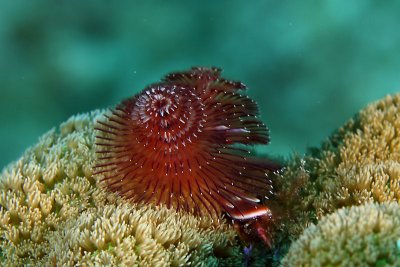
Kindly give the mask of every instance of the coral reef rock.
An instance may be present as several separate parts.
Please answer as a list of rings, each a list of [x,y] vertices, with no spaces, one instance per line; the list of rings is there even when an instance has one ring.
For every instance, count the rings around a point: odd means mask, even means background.
[[[363,109],[338,130],[319,148],[311,149],[309,154],[303,157],[297,156],[291,161],[282,177],[278,177],[277,186],[277,198],[281,208],[288,213],[281,216],[286,220],[281,225],[281,231],[287,233],[294,239],[310,224],[315,223],[325,215],[336,211],[341,208],[373,202],[381,203],[388,201],[400,202],[400,94],[396,94],[370,104]]]
[[[316,225],[312,225],[304,231],[297,241],[292,244],[288,253],[282,261],[282,266],[400,266],[400,205],[396,202],[390,203],[374,203],[357,206],[343,208],[338,210],[334,213],[323,217]]]
[[[106,193],[92,175],[92,166],[95,159],[95,136],[93,125],[104,113],[96,111],[89,114],[75,116],[43,136],[37,144],[27,150],[20,159],[7,166],[0,175],[0,242],[1,246],[0,265],[5,266],[163,266],[239,266],[243,259],[242,251],[236,239],[235,231],[223,220],[217,225],[207,218],[199,218],[160,206],[156,207],[129,203],[111,193]]]

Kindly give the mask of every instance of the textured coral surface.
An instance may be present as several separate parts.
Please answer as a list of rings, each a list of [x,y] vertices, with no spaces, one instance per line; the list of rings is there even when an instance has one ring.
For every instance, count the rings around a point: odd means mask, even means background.
[[[93,123],[102,115],[100,111],[89,114],[76,116],[44,135],[37,144],[26,151],[20,159],[6,167],[1,174],[0,183],[0,222],[1,266],[21,266],[25,265],[44,266],[104,266],[114,266],[118,264],[125,266],[172,266],[191,265],[195,266],[240,265],[242,258],[240,248],[235,239],[235,232],[223,221],[216,227],[211,220],[169,210],[163,207],[138,206],[124,201],[110,193],[106,193],[93,178],[92,171],[94,156],[94,136]]]
[[[397,202],[379,204],[375,203],[358,206],[349,207],[340,209],[334,213],[323,217],[318,224],[307,228],[297,241],[293,243],[288,253],[282,262],[283,266],[400,266],[400,208]]]
[[[278,254],[282,256],[286,253],[291,242],[295,241],[290,249],[285,266],[324,266],[328,265],[359,266],[361,262],[370,263],[375,260],[380,264],[393,263],[397,256],[393,256],[396,251],[393,247],[398,240],[389,233],[398,229],[395,221],[392,222],[384,216],[394,217],[399,214],[397,202],[400,203],[400,94],[396,94],[384,98],[368,105],[340,128],[319,148],[311,148],[306,156],[295,155],[289,162],[283,175],[276,179],[276,202],[273,211],[277,219],[276,248]],[[355,209],[349,212],[349,208],[362,205],[387,203],[392,202],[389,215],[385,215],[386,208],[378,206],[366,206],[359,210]],[[368,233],[375,230],[382,235]],[[338,213],[334,213],[343,208],[348,208]],[[371,218],[376,215],[386,218]],[[360,215],[349,215],[355,212]],[[387,250],[383,250],[387,243]],[[377,247],[376,251],[370,250]],[[380,255],[380,251],[386,251]]]
[[[316,182],[321,192],[315,202],[317,210],[322,213],[334,211],[337,207],[356,205],[372,201],[381,202],[394,200],[400,201],[400,94],[388,97],[371,104],[361,111],[355,118],[351,120],[332,137],[326,148],[320,152],[320,160],[316,163],[314,171],[319,178]]]
[[[95,112],[89,115],[76,116],[61,125],[58,130],[52,130],[41,138],[38,144],[27,150],[21,158],[4,169],[0,181],[0,222],[1,264],[7,266],[33,265],[38,266],[73,265],[96,266],[120,264],[130,266],[242,266],[245,261],[233,231],[223,220],[218,227],[206,218],[199,219],[188,214],[176,213],[163,207],[141,206],[126,202],[100,188],[97,181],[93,179],[91,167],[94,159],[94,121],[101,116],[102,112]],[[314,149],[305,157],[295,157],[289,164],[283,176],[276,181],[276,203],[273,213],[277,222],[277,235],[275,256],[279,260],[290,240],[295,240],[283,262],[284,266],[357,266],[362,265],[399,266],[400,206],[400,94],[389,96],[366,107],[340,129],[319,149]],[[253,262],[256,266],[264,266],[265,262]]]
[[[331,213],[342,207],[357,205],[371,202],[400,201],[400,93],[373,103],[360,111],[355,117],[350,120],[326,141],[321,148],[311,150],[311,153],[304,157],[297,157],[290,163],[282,179],[278,182],[279,186],[278,199],[288,212],[289,222],[285,222],[282,230],[294,237],[298,236],[305,227],[316,221],[326,214]]]

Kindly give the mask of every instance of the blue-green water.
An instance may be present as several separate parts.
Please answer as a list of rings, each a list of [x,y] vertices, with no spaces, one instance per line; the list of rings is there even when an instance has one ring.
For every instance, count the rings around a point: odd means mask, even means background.
[[[264,120],[271,130],[272,143],[264,149],[270,154],[287,156],[293,151],[304,152],[307,146],[316,145],[364,105],[389,93],[400,91],[400,35],[398,31],[400,2],[394,1],[209,1],[0,1],[0,136],[0,167],[15,159],[42,134],[74,114],[110,106],[139,91],[147,84],[157,81],[168,72],[201,65],[222,67],[227,78],[241,80],[250,88],[249,95],[257,99]]]

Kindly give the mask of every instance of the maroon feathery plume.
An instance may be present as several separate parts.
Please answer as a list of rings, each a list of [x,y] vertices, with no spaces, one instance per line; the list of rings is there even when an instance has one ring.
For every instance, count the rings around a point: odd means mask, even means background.
[[[260,199],[271,193],[272,185],[268,175],[279,167],[269,161],[249,157],[249,151],[232,144],[267,144],[269,140],[268,131],[265,125],[257,118],[258,110],[257,104],[247,96],[240,94],[246,87],[243,83],[230,81],[220,77],[221,70],[216,68],[193,68],[188,71],[169,74],[161,82],[150,85],[140,93],[124,101],[97,123],[97,155],[96,174],[101,176],[108,189],[136,202],[162,204],[191,212],[197,215],[208,213],[214,218],[225,212],[234,219],[245,219],[269,213],[269,208],[259,203]]]

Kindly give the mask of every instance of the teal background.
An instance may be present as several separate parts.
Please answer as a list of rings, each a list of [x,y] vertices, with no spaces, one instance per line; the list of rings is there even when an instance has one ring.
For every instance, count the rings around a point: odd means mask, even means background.
[[[0,1],[0,167],[17,158],[46,131],[64,121],[71,115],[110,106],[139,91],[148,84],[157,81],[166,73],[195,66],[218,66],[223,68],[225,77],[243,81],[250,88],[249,95],[258,101],[264,122],[271,128],[272,143],[261,150],[277,156],[288,156],[293,150],[303,154],[307,146],[316,145],[367,103],[400,89],[400,14],[400,1],[150,1],[15,1]]]

